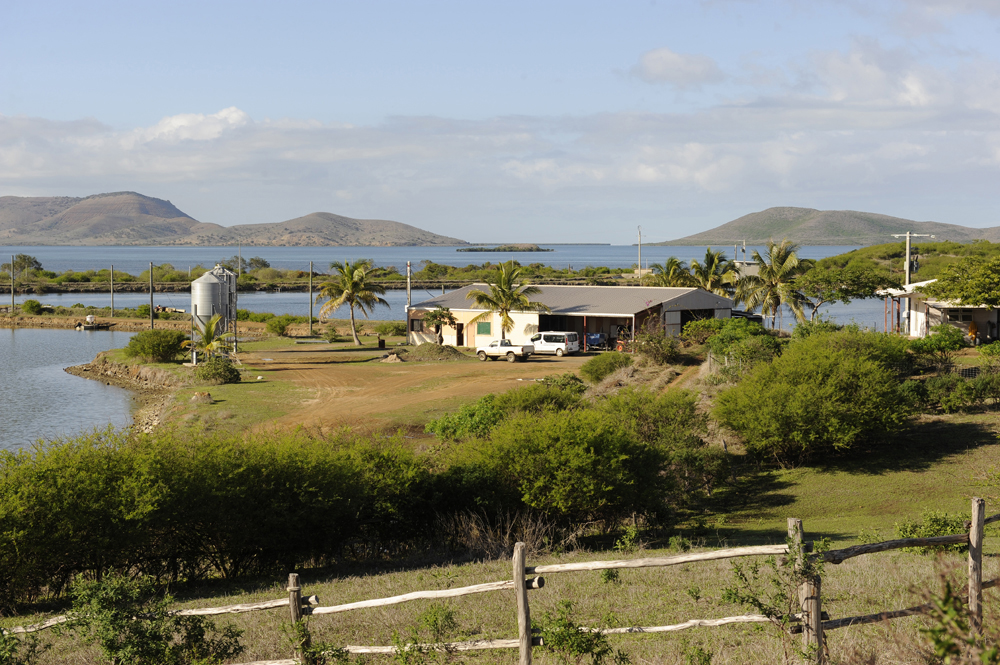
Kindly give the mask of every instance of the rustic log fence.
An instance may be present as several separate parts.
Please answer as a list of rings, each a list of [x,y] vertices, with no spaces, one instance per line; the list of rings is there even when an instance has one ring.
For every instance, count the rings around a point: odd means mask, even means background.
[[[698,562],[760,556],[796,555],[795,567],[802,570],[807,558],[836,565],[854,557],[905,548],[968,544],[968,607],[972,626],[979,633],[982,627],[982,591],[999,585],[1000,579],[982,580],[983,532],[986,525],[1000,521],[1000,514],[985,517],[985,500],[973,497],[971,519],[965,523],[968,532],[934,537],[896,539],[810,554],[812,544],[803,540],[804,531],[801,520],[790,518],[787,523],[791,544],[742,547],[662,557],[526,566],[524,542],[515,544],[512,560],[512,579],[442,590],[428,590],[332,606],[320,606],[318,596],[302,596],[298,573],[289,574],[288,598],[252,603],[206,608],[175,610],[171,614],[187,616],[209,616],[288,608],[293,625],[304,617],[339,613],[421,600],[431,600],[513,589],[515,593],[518,637],[510,639],[485,639],[456,642],[413,645],[421,650],[454,652],[493,649],[519,649],[519,665],[531,665],[533,647],[544,646],[542,638],[532,635],[528,591],[542,589],[546,583],[541,574],[675,566]],[[811,663],[826,663],[825,633],[831,630],[885,621],[920,614],[931,606],[926,605],[831,620],[821,608],[821,579],[816,575],[806,575],[797,590],[801,612],[784,618],[795,623],[791,632],[801,633],[803,652]],[[667,633],[696,628],[752,623],[777,623],[783,618],[754,614],[711,619],[693,619],[674,625],[613,628],[580,628],[586,631],[608,634]],[[25,634],[44,630],[68,621],[68,616],[57,616],[40,623],[3,630],[4,634]],[[302,650],[310,645],[305,641],[295,646],[295,657],[290,659],[256,661],[241,665],[302,665]],[[351,646],[342,647],[344,652],[360,654],[393,654],[398,652],[398,646]]]

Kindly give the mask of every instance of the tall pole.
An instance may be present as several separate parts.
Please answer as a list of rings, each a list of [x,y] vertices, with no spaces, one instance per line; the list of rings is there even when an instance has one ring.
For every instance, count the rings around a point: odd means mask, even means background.
[[[111,264],[110,271],[110,286],[111,308],[111,316],[113,319],[115,313],[114,300],[114,271],[113,264]]]
[[[153,264],[151,261],[149,264],[149,286],[150,308],[150,330],[154,329],[154,313],[153,290]]]
[[[309,324],[308,333],[310,337],[313,335],[313,263],[311,260],[309,263]]]
[[[406,288],[407,302],[407,344],[411,343],[411,338],[409,316],[409,311],[411,304],[411,262],[407,260],[406,269],[406,274],[407,284]]]
[[[11,287],[11,302],[10,313],[12,317],[14,313],[15,303],[14,275],[14,255],[11,255],[10,271]]]
[[[638,270],[637,274],[641,280],[642,272],[641,249],[641,226],[638,226]]]
[[[905,278],[904,287],[908,287],[911,283],[911,237],[922,237],[937,238],[932,234],[918,234],[907,231],[905,234],[891,234],[896,238],[905,237]],[[909,328],[910,322],[909,318],[910,304],[910,298],[906,297],[907,320],[907,334],[909,334]]]
[[[237,274],[238,278],[241,277],[242,264],[241,251],[241,239],[238,243],[238,272]]]

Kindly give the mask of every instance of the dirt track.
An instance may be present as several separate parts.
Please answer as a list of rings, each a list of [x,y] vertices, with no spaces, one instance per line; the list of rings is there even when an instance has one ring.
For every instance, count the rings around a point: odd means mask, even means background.
[[[534,356],[526,362],[511,363],[500,361],[382,363],[370,348],[359,351],[351,349],[320,349],[303,347],[247,354],[244,363],[276,373],[274,378],[290,381],[311,391],[313,398],[291,413],[274,422],[280,427],[302,426],[326,429],[344,425],[361,425],[375,428],[387,426],[424,423],[486,394],[506,391],[529,380],[552,374],[576,372],[587,358],[581,356],[558,358],[547,356]]]

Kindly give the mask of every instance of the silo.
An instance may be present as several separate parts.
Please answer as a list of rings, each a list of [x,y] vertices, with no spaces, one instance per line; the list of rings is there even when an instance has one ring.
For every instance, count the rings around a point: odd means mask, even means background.
[[[221,314],[225,320],[228,314],[227,301],[227,284],[211,272],[207,272],[191,282],[191,308],[192,314],[195,318],[195,325],[204,332],[205,324],[214,314]]]
[[[222,307],[219,311],[222,315],[228,328],[229,322],[235,320],[237,316],[237,275],[233,272],[219,265],[217,265],[209,272],[224,284],[223,291],[223,300]]]

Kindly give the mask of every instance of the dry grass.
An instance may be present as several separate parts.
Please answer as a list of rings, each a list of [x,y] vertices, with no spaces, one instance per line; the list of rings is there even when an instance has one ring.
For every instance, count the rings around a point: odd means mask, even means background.
[[[728,605],[721,600],[722,590],[729,582],[731,565],[727,562],[710,562],[669,568],[622,570],[617,582],[603,582],[599,572],[549,574],[544,589],[530,592],[532,615],[536,620],[555,609],[560,600],[572,600],[579,624],[596,627],[669,625],[693,618],[715,618],[746,613],[746,609]],[[935,557],[900,552],[856,558],[836,567],[828,567],[823,581],[824,609],[837,618],[911,606],[920,602],[919,590],[936,587],[940,564]],[[318,594],[323,606],[400,594],[423,589],[443,589],[511,578],[510,561],[505,559],[459,565],[432,566],[382,572],[361,570],[336,576],[303,574],[303,594]],[[684,652],[696,645],[713,654],[713,665],[783,662],[783,641],[773,628],[759,625],[698,629],[672,634],[628,635],[611,636],[612,644],[630,655],[634,663],[685,663]],[[837,630],[827,636],[832,663],[870,663],[877,665],[924,662],[914,649],[923,619],[914,616],[889,623]],[[406,635],[431,602],[419,601],[405,604],[318,617],[309,620],[314,640],[339,645],[392,645],[394,634]],[[512,590],[453,599],[444,603],[455,612],[460,630],[451,639],[516,636],[516,612]],[[224,618],[244,629],[247,651],[238,662],[290,657],[290,649],[282,631],[287,612],[276,610]],[[244,589],[193,589],[198,598],[180,604],[185,607],[217,605],[284,597],[284,580],[275,579],[272,583]],[[92,652],[61,636],[56,649],[41,662],[79,664],[97,662]],[[529,558],[529,564],[616,558],[620,557],[578,552]],[[482,663],[509,663],[514,656],[512,651],[495,651],[466,657]],[[995,619],[996,596],[987,591],[987,626]],[[986,563],[986,577],[997,577],[997,563],[993,559]],[[537,649],[538,663],[556,662],[552,655]],[[961,567],[964,559],[953,554],[944,561]],[[664,551],[643,551],[640,556],[665,555]],[[387,661],[391,658],[375,656],[372,662]]]

